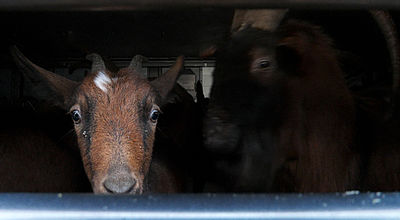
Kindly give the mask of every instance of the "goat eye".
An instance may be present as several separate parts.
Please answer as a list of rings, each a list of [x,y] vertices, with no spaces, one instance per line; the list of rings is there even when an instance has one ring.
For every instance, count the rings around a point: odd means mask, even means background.
[[[72,120],[73,120],[75,124],[76,124],[80,123],[81,119],[81,115],[79,111],[80,110],[73,110],[71,113]]]
[[[271,64],[270,61],[266,60],[261,60],[259,63],[259,68],[262,69],[270,67]]]
[[[150,115],[150,119],[153,123],[157,122],[158,119],[160,114],[159,110],[153,109],[155,110],[152,110]]]

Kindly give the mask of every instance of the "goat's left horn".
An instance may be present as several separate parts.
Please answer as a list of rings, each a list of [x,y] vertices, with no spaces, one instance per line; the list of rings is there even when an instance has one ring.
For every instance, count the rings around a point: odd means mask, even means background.
[[[137,68],[141,68],[142,67],[142,63],[147,60],[147,58],[141,55],[136,55],[136,57],[135,55],[129,65],[129,68],[133,68],[133,69]]]
[[[146,76],[146,72],[143,68],[142,65],[144,61],[147,61],[147,58],[141,55],[135,55],[131,61],[128,67],[130,69],[140,74],[140,76],[145,78]]]
[[[92,72],[96,72],[105,71],[106,69],[105,63],[104,62],[102,58],[99,54],[94,53],[87,55],[86,58],[87,59],[91,61],[92,61]]]

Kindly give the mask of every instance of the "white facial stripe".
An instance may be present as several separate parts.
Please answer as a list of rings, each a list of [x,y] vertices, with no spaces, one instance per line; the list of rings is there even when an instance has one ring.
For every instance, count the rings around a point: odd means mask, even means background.
[[[98,88],[100,88],[103,92],[107,93],[107,87],[111,82],[111,80],[109,76],[103,72],[99,72],[97,76],[95,77],[94,82]]]

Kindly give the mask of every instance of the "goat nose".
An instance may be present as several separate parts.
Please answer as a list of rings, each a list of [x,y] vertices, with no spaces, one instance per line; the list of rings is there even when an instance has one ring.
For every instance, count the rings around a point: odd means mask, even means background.
[[[103,185],[108,192],[111,193],[128,193],[132,191],[136,184],[136,181],[131,175],[127,174],[125,175],[117,175],[108,177],[103,183]]]

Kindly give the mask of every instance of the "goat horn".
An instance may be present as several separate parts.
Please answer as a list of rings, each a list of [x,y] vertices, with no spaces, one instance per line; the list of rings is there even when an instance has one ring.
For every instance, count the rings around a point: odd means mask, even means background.
[[[102,58],[99,54],[93,53],[86,56],[86,59],[92,61],[92,72],[96,72],[105,71],[106,69],[105,63],[104,62]]]
[[[393,89],[396,94],[399,86],[400,74],[400,56],[399,52],[400,48],[400,44],[398,38],[397,30],[393,20],[389,12],[381,10],[369,10],[372,16],[377,23],[383,34],[386,41],[387,47],[389,51],[391,61],[393,78]]]
[[[134,56],[129,65],[128,68],[140,74],[141,77],[146,78],[146,72],[143,68],[142,65],[144,61],[147,61],[147,58],[141,55],[138,55]]]
[[[288,9],[255,9],[253,10],[235,10],[235,12],[231,28],[232,33],[233,32],[239,31],[243,28],[247,26],[264,30],[268,30],[272,31],[276,29],[279,25],[281,21],[284,17]]]
[[[133,69],[137,68],[141,68],[142,67],[142,63],[147,60],[147,58],[141,55],[136,55],[136,57],[135,55],[129,65],[129,68],[133,68]]]

